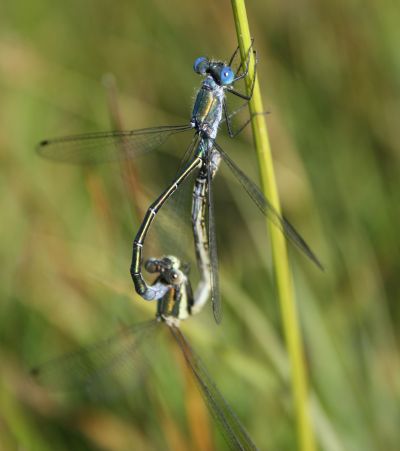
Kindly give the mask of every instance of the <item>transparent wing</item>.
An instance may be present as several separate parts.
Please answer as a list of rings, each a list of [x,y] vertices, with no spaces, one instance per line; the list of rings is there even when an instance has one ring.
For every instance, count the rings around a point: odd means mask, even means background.
[[[149,230],[143,245],[142,253],[144,260],[151,257],[166,255],[174,255],[178,257],[182,263],[189,264],[192,269],[197,275],[197,269],[195,263],[195,252],[193,243],[193,239],[191,217],[191,210],[193,186],[197,173],[196,169],[179,187],[179,189],[169,198],[158,212]]]
[[[159,323],[155,320],[140,323],[125,329],[117,334],[86,348],[81,349],[77,351],[51,360],[31,369],[31,374],[38,383],[57,393],[74,392],[84,393],[93,398],[100,398],[115,391],[116,385],[121,382],[121,377],[124,371],[129,371],[129,379],[133,372],[140,372],[141,361],[139,357],[139,352],[143,342]]]
[[[134,158],[154,149],[166,141],[171,135],[193,129],[190,125],[183,125],[179,126],[164,126],[133,130],[129,131],[116,131],[92,133],[45,140],[39,143],[37,147],[37,153],[42,156],[49,159],[62,162],[80,164],[86,164],[107,162]]]
[[[208,197],[208,231],[209,249],[210,267],[211,275],[210,273],[212,307],[215,320],[218,325],[222,320],[222,310],[219,285],[218,261],[217,244],[215,226],[215,221],[212,186],[212,175],[210,169],[207,174],[208,180],[208,191],[207,189]]]
[[[284,216],[281,216],[265,197],[255,183],[249,179],[246,175],[223,150],[215,141],[214,146],[221,155],[222,158],[233,173],[239,182],[264,215],[283,232],[286,237],[296,246],[322,270],[324,270],[323,266],[319,260],[302,237]]]
[[[212,380],[199,357],[195,353],[182,333],[178,328],[171,326],[170,329],[174,337],[182,351],[188,365],[191,369],[196,382],[211,414],[218,425],[228,445],[230,450],[240,450],[244,451],[257,449],[243,426]]]

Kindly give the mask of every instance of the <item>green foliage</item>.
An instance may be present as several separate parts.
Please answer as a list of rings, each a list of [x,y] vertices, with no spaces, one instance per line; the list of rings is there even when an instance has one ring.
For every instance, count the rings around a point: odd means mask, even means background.
[[[55,2],[33,0],[23,6],[9,1],[3,4],[0,37],[0,191],[2,210],[1,228],[0,339],[0,433],[2,449],[56,450],[85,449],[193,449],[197,426],[206,438],[210,428],[198,412],[202,404],[188,384],[173,342],[160,354],[160,365],[150,375],[135,404],[135,390],[124,402],[63,404],[32,383],[27,372],[32,365],[114,333],[125,325],[153,317],[153,307],[134,295],[129,273],[131,242],[138,224],[116,168],[80,168],[54,164],[38,159],[33,150],[39,140],[55,136],[111,128],[102,74],[113,72],[118,82],[121,114],[125,129],[184,122],[188,120],[194,89],[201,82],[190,67],[196,57],[202,55],[227,59],[237,45],[229,2],[138,1],[134,2]],[[313,418],[320,447],[325,450],[393,450],[398,448],[399,394],[399,247],[396,235],[399,223],[398,122],[400,59],[398,50],[399,8],[392,2],[283,3],[277,2],[249,2],[248,13],[260,60],[258,71],[264,104],[272,114],[267,117],[280,195],[285,214],[317,251],[327,270],[323,275],[291,247],[289,254],[305,339],[307,361],[313,393]],[[214,327],[210,307],[182,327],[260,449],[293,450],[296,444],[287,359],[283,343],[280,318],[263,220],[234,182],[216,181],[217,223],[225,315],[221,327]],[[221,144],[253,178],[258,172],[249,130],[233,141],[220,137]],[[177,157],[156,166],[151,181],[148,172],[140,174],[140,186],[162,187],[172,178],[184,149],[172,147],[166,150]],[[146,196],[136,199],[140,209],[146,205]],[[169,355],[175,367],[164,370]]]

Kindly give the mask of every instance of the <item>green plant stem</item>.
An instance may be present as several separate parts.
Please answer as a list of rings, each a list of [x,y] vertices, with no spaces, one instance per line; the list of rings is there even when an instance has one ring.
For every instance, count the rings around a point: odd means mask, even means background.
[[[316,447],[310,413],[307,380],[303,347],[288,258],[285,238],[279,229],[268,222],[269,235],[271,239],[272,253],[277,287],[285,336],[291,365],[291,377],[298,437],[299,448],[303,451],[314,451]],[[280,205],[273,167],[271,150],[265,120],[262,115],[255,115],[252,120],[252,127],[260,172],[262,190],[276,210],[280,212]],[[251,39],[244,0],[231,0],[242,61],[246,60],[248,50],[251,45]],[[252,98],[249,103],[250,114],[264,111],[261,96],[258,80],[256,79]],[[249,72],[246,83],[248,93],[254,73],[254,58],[251,54]]]

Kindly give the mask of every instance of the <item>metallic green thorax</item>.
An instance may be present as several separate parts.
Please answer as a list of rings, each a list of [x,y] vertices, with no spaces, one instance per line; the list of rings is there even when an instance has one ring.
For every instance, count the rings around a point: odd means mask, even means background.
[[[194,128],[202,133],[203,137],[208,138],[215,139],[218,131],[218,127],[221,121],[223,112],[224,88],[216,83],[210,75],[203,81],[202,85],[197,94],[192,113],[191,123]]]
[[[186,319],[191,313],[191,306],[193,303],[193,298],[189,299],[188,292],[188,286],[185,282],[185,284],[172,286],[162,298],[158,300],[157,305],[157,318],[167,319],[171,317],[178,319]]]

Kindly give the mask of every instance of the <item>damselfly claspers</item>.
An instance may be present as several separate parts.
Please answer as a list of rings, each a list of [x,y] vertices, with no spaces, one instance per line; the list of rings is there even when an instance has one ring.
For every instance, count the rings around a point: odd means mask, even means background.
[[[157,309],[156,319],[124,328],[120,333],[91,346],[49,361],[31,370],[33,377],[42,385],[57,392],[79,391],[95,397],[101,389],[99,396],[107,396],[107,391],[114,389],[110,385],[114,373],[123,370],[124,365],[131,364],[130,380],[141,370],[134,365],[140,366],[141,354],[145,345],[163,324],[167,326],[182,352],[189,371],[193,377],[213,418],[216,422],[230,449],[248,451],[257,449],[247,432],[213,381],[201,360],[194,351],[179,327],[180,322],[199,310],[198,299],[193,296],[187,270],[174,255],[158,259],[149,259],[145,264],[145,269],[150,273],[158,275],[152,285],[156,293]]]
[[[197,175],[194,187],[194,202],[192,208],[192,219],[196,243],[196,229],[207,227],[208,235],[206,246],[196,246],[197,263],[204,283],[203,298],[205,303],[211,290],[213,311],[216,322],[220,323],[222,315],[219,288],[217,251],[212,196],[212,180],[218,169],[221,159],[225,162],[248,194],[260,209],[285,235],[292,242],[318,266],[322,269],[321,263],[304,240],[291,224],[282,216],[276,210],[265,197],[255,183],[250,180],[221,147],[216,141],[219,124],[226,121],[229,137],[234,137],[248,124],[250,119],[235,132],[232,130],[231,119],[236,112],[228,113],[225,98],[227,93],[234,95],[248,102],[252,94],[252,88],[249,95],[234,90],[234,83],[245,78],[248,74],[251,52],[250,47],[245,64],[241,63],[235,73],[230,67],[239,49],[234,52],[228,64],[203,57],[196,59],[194,66],[195,72],[205,77],[197,94],[189,124],[177,126],[165,126],[126,131],[114,131],[72,136],[42,141],[38,148],[39,155],[55,160],[76,163],[89,163],[136,157],[158,147],[172,135],[194,129],[195,133],[186,152],[186,163],[173,181],[149,207],[140,226],[133,243],[132,261],[130,270],[136,291],[146,300],[153,300],[158,297],[152,286],[147,284],[142,275],[142,250],[147,233],[157,213],[189,175],[197,171]],[[256,75],[255,69],[257,60],[255,55],[254,60],[254,77],[251,84],[253,89]],[[203,279],[210,276],[209,282]]]

